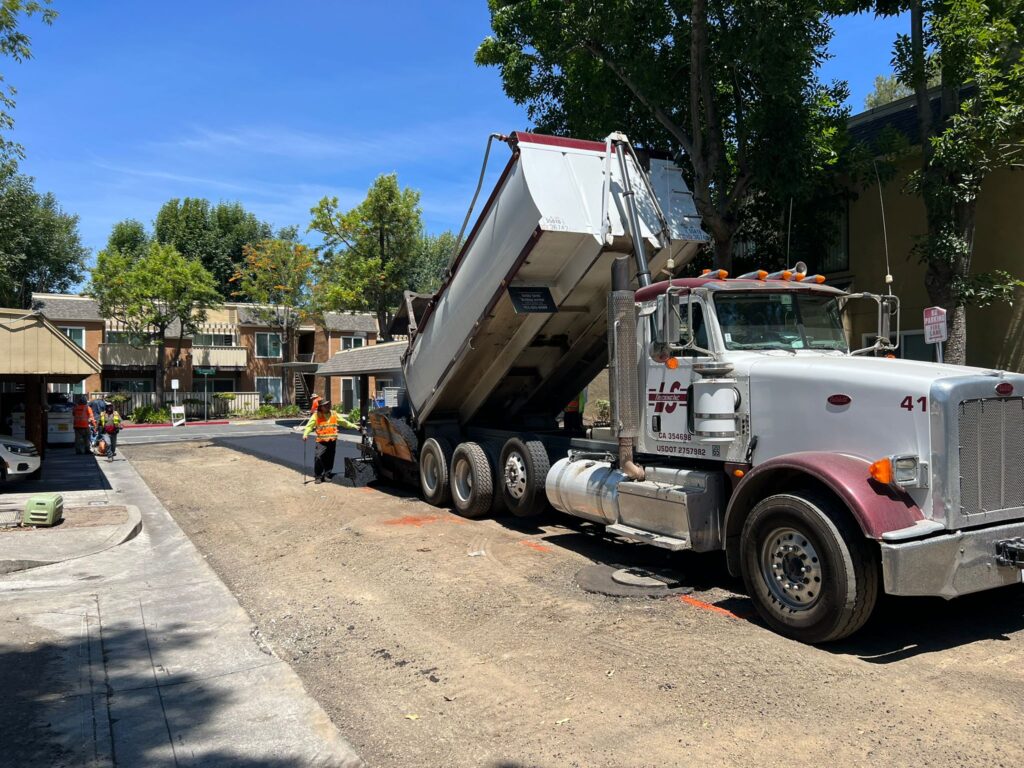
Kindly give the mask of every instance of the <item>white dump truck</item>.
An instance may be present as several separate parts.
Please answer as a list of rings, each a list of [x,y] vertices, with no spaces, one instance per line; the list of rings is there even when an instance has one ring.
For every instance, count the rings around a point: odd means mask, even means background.
[[[640,162],[624,136],[615,133],[603,143],[516,133],[504,138],[513,154],[438,292],[406,298],[408,345],[403,357],[404,387],[390,406],[370,413],[366,463],[376,475],[416,483],[427,501],[475,518],[498,509],[525,516],[553,508],[599,524],[618,536],[673,550],[724,551],[731,573],[740,574],[761,616],[776,632],[816,644],[848,636],[866,622],[880,593],[952,597],[1020,582],[1024,560],[1024,374],[894,359],[889,338],[898,338],[899,304],[894,296],[844,293],[799,265],[792,269],[730,277],[720,270],[689,278],[672,278],[707,239],[680,170],[667,160]],[[606,365],[611,372],[612,426],[579,433],[560,423],[562,409]],[[863,300],[878,308],[878,341],[871,348],[850,350],[847,307]]]

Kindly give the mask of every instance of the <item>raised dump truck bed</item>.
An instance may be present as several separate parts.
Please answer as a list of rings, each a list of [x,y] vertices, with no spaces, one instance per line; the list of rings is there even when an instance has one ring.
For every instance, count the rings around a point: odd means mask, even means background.
[[[453,419],[461,423],[510,423],[510,419],[555,415],[607,364],[606,321],[611,264],[615,256],[633,252],[619,159],[610,144],[514,132],[507,140],[513,152],[442,287],[432,298],[409,301],[410,343],[403,362],[408,398],[416,422],[422,425],[429,419]],[[628,150],[625,165],[635,197],[641,233],[653,276],[662,273],[671,257],[677,267],[688,261],[707,238],[680,170],[671,162],[651,159],[649,178]]]

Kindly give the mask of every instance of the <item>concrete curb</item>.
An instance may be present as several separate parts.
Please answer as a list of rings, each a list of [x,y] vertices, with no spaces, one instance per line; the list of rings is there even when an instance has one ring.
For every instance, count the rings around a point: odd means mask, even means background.
[[[142,531],[142,520],[141,513],[138,507],[133,505],[125,505],[127,511],[128,519],[113,531],[99,544],[85,551],[74,552],[65,557],[47,561],[28,560],[24,559],[0,560],[0,576],[19,571],[61,563],[95,555],[132,540]]]

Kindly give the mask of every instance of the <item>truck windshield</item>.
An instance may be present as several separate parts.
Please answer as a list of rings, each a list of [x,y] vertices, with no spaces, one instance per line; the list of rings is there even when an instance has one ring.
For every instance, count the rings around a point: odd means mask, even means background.
[[[753,293],[715,293],[714,301],[726,348],[731,350],[754,349],[781,349],[788,350],[809,349],[848,350],[841,319],[840,305],[835,297],[791,292],[759,292]]]

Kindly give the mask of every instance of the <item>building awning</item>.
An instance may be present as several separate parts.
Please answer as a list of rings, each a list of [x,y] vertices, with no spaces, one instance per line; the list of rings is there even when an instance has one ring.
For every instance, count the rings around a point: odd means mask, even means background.
[[[408,346],[406,342],[399,341],[353,348],[336,353],[330,360],[318,367],[317,375],[322,376],[393,375],[401,372],[401,360],[403,352]]]
[[[87,377],[101,372],[100,364],[39,313],[25,310],[0,308],[0,377],[17,380],[21,378],[43,377],[50,383],[76,383]]]

